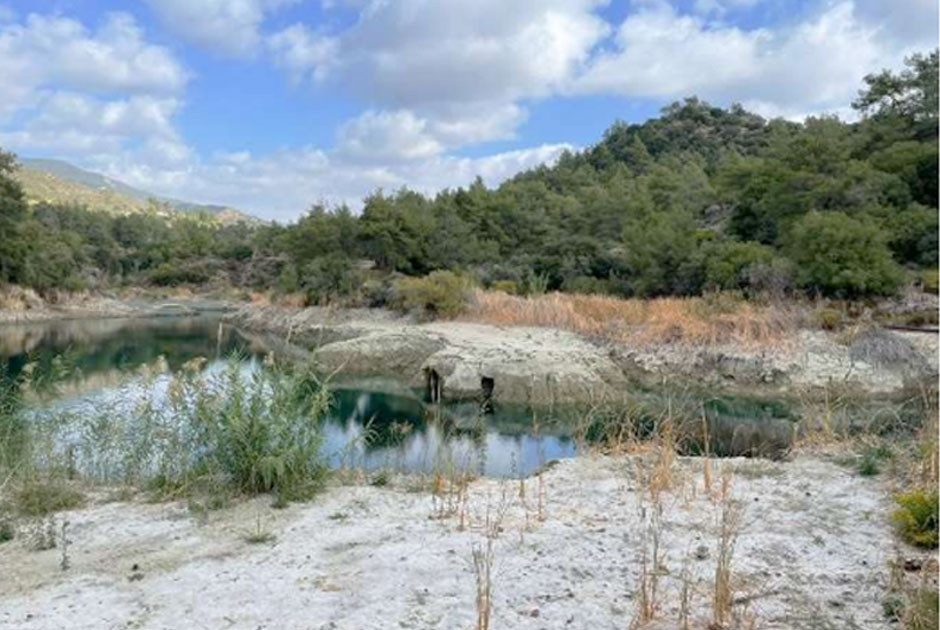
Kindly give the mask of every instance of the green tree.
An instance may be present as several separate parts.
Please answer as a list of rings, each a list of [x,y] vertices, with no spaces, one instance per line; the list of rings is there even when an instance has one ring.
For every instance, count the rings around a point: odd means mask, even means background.
[[[17,164],[14,155],[0,150],[0,281],[17,281],[26,254],[26,250],[24,242],[18,233],[18,224],[26,214],[26,207],[25,198],[21,187],[13,176]]]
[[[884,232],[872,223],[858,220],[838,212],[823,213],[813,212],[801,218],[792,228],[787,249],[797,268],[797,282],[807,290],[829,296],[847,298],[892,294],[904,279],[901,270],[892,258]]]

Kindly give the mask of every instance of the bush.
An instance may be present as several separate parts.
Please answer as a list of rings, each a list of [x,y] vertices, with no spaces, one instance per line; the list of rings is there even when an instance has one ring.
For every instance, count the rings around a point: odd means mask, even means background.
[[[898,528],[900,534],[907,542],[921,547],[934,548],[938,547],[938,491],[934,489],[929,491],[925,490],[916,490],[899,495],[896,500],[900,507],[893,514],[893,519]]]
[[[862,476],[875,476],[881,473],[881,465],[884,461],[889,460],[894,456],[887,444],[878,446],[868,446],[862,452],[857,462],[857,467],[858,473]]]
[[[815,313],[816,319],[820,327],[826,330],[832,331],[842,328],[845,323],[845,317],[840,309],[830,308],[822,308]]]
[[[563,292],[590,295],[605,295],[610,293],[610,286],[607,280],[590,276],[574,276],[563,281],[561,289]]]
[[[921,274],[921,282],[924,292],[936,295],[938,294],[938,288],[940,288],[940,272],[936,269],[926,269]]]
[[[705,284],[707,289],[731,290],[746,289],[750,283],[750,269],[758,265],[769,267],[774,257],[772,249],[759,243],[753,242],[743,242],[725,241],[712,244],[705,248],[704,274]]]
[[[788,246],[789,255],[797,267],[797,281],[803,288],[829,296],[849,298],[893,294],[902,283],[903,275],[886,244],[884,232],[872,224],[856,220],[840,212],[811,212],[796,222],[790,234]]]
[[[210,271],[203,265],[188,262],[182,263],[178,263],[164,262],[149,273],[149,278],[152,283],[159,286],[174,286],[182,284],[202,284],[208,281],[211,276]]]
[[[16,489],[13,495],[16,509],[25,516],[34,517],[41,517],[59,511],[80,507],[84,502],[84,495],[76,489],[62,481],[51,479],[31,479]]]
[[[344,300],[358,294],[362,286],[363,279],[362,272],[356,268],[351,260],[339,254],[316,258],[305,266],[302,276],[301,283],[305,291],[308,305],[325,305]]]
[[[0,519],[0,544],[11,541],[15,538],[15,527],[12,521],[4,518],[5,519]]]
[[[395,281],[390,304],[393,308],[405,312],[419,312],[430,318],[448,318],[457,316],[467,309],[472,298],[472,283],[464,277],[449,271],[436,271],[423,278],[406,277]]]
[[[516,295],[519,291],[517,283],[512,280],[497,280],[492,283],[489,290],[498,291],[512,295]]]

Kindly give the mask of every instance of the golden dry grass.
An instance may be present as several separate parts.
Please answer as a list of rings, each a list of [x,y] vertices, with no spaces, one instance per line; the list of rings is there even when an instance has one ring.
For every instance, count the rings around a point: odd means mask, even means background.
[[[799,326],[804,319],[800,309],[756,304],[748,301],[721,296],[686,298],[624,299],[607,296],[553,293],[535,297],[520,297],[501,292],[479,290],[475,294],[473,303],[462,319],[496,325],[554,327],[619,342],[647,344],[651,343],[676,342],[699,345],[731,342],[744,345],[763,345],[780,343]]]

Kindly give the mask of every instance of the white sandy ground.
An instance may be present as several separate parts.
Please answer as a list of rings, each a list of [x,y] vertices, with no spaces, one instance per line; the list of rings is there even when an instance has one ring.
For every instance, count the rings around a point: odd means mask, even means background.
[[[643,546],[638,484],[635,457],[567,459],[544,474],[545,519],[537,519],[537,479],[527,479],[523,503],[518,481],[477,480],[470,485],[470,527],[461,530],[458,517],[435,519],[430,492],[416,489],[411,478],[395,478],[391,486],[334,485],[312,502],[274,511],[266,497],[243,502],[200,519],[180,504],[104,503],[59,515],[68,519],[70,569],[60,570],[61,549],[30,552],[22,538],[0,546],[0,629],[272,629],[473,628],[475,584],[470,551],[484,540],[481,524],[487,512],[509,504],[495,547],[492,629],[627,628],[633,615]],[[724,461],[735,469],[733,492],[745,512],[733,563],[733,584],[758,628],[888,628],[881,607],[888,583],[888,562],[897,552],[887,516],[891,508],[888,490],[879,479],[861,478],[849,469],[819,458],[799,457],[787,463],[737,459]],[[676,486],[666,494],[663,533],[667,574],[661,578],[659,628],[676,628],[679,576],[686,564],[693,575],[693,628],[707,627],[715,564],[718,507],[703,491],[702,460],[680,459],[675,467]],[[260,517],[264,528],[277,536],[273,542],[251,545],[243,539]]]

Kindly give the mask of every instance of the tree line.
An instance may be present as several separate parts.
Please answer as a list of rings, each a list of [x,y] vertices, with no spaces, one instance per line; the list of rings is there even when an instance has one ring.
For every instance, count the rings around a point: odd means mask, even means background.
[[[75,207],[28,203],[12,175],[15,157],[0,153],[0,280],[44,289],[98,287],[120,284],[203,284],[217,280],[243,287],[305,293],[309,302],[382,303],[392,276],[419,276],[446,269],[484,286],[520,293],[554,290],[634,296],[693,295],[712,290],[795,292],[850,298],[892,294],[921,270],[937,268],[938,55],[937,51],[908,58],[904,71],[869,74],[854,104],[860,120],[849,123],[827,116],[807,118],[803,123],[765,119],[737,105],[720,109],[693,97],[666,107],[659,117],[640,124],[614,123],[597,144],[583,151],[564,153],[556,163],[519,174],[494,189],[477,180],[464,188],[443,191],[431,197],[406,189],[369,195],[358,216],[345,207],[316,206],[291,225],[227,225],[186,215],[171,218],[143,213],[116,216]]]

